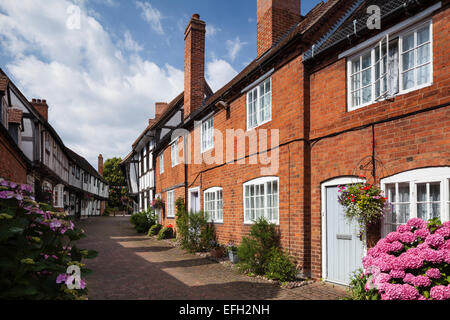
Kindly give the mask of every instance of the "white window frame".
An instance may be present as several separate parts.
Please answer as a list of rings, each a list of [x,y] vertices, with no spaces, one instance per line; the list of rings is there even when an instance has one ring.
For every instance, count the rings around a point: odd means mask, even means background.
[[[210,115],[203,120],[201,126],[201,153],[203,153],[210,150],[214,148],[214,116]]]
[[[269,222],[274,224],[279,225],[280,217],[280,209],[279,204],[280,190],[279,177],[263,177],[252,180],[247,182],[243,184],[243,204],[244,224],[248,224],[250,225],[255,223],[255,220],[251,220],[247,219],[246,214],[247,209],[246,200],[246,186],[256,186],[264,184],[264,192],[263,199],[264,205],[262,209],[264,211],[263,215]],[[277,218],[270,220],[266,217],[268,217],[267,194],[267,184],[276,181],[277,183],[277,197],[276,206],[271,208],[277,208]]]
[[[272,76],[268,77],[268,78],[258,82],[254,87],[249,88],[246,95],[246,115],[247,131],[249,131],[271,121],[272,121],[272,92],[273,88],[272,83]],[[260,104],[261,98],[262,96],[261,91],[261,87],[265,87],[266,83],[270,83],[270,91],[265,95],[268,95],[270,102],[268,106],[269,110],[269,115],[267,119],[261,120],[261,114],[260,116],[262,106]],[[256,94],[255,110],[256,122],[255,126],[250,124],[250,115],[249,111],[250,105],[250,94]]]
[[[433,167],[431,168],[425,168],[412,170],[400,173],[390,177],[381,180],[381,188],[386,194],[387,186],[395,184],[396,186],[396,198],[395,203],[398,204],[398,184],[409,183],[410,198],[409,207],[409,219],[417,217],[417,184],[427,183],[427,197],[429,194],[429,183],[440,183],[440,206],[441,210],[440,217],[441,221],[450,221],[450,207],[449,209],[450,201],[449,189],[450,177],[450,167]],[[382,227],[382,235],[386,236],[387,232],[386,227],[386,222],[383,220]]]
[[[208,189],[204,191],[203,197],[204,203],[204,210],[208,215],[208,222],[217,223],[223,223],[223,189],[220,187],[214,187]],[[208,205],[208,202],[213,202],[214,206],[214,208],[212,211],[207,209]],[[210,201],[207,201],[207,195],[210,194],[214,195],[214,200]],[[219,194],[220,196],[221,194],[220,199],[219,198]]]
[[[433,21],[429,19],[414,24],[392,34],[387,33],[385,36],[375,43],[369,42],[371,44],[366,47],[361,48],[358,52],[347,58],[347,108],[348,112],[354,111],[359,109],[386,99],[388,97],[375,97],[375,68],[376,64],[375,57],[375,50],[379,50],[380,43],[387,42],[387,54],[390,43],[397,41],[398,51],[398,92],[394,96],[401,95],[433,85]],[[423,28],[428,25],[430,38],[429,42],[430,46],[430,62],[425,64],[430,64],[430,81],[421,85],[417,85],[417,69],[416,62],[417,54],[414,55],[415,74],[414,78],[416,83],[415,86],[408,89],[403,89],[403,54],[402,50],[404,37],[414,33],[414,52],[417,52],[417,31]],[[360,58],[370,52],[371,54],[371,85],[371,99],[369,102],[363,103],[357,106],[353,106],[352,93],[352,62]],[[362,90],[361,92],[361,103],[362,101]],[[362,75],[360,80],[362,83]]]
[[[177,166],[179,163],[179,139],[176,139],[171,145],[171,162],[172,168]]]
[[[175,201],[174,197],[175,195],[175,191],[173,190],[167,192],[167,218],[175,218]]]
[[[164,152],[159,155],[160,167],[160,174],[163,174],[164,172]]]

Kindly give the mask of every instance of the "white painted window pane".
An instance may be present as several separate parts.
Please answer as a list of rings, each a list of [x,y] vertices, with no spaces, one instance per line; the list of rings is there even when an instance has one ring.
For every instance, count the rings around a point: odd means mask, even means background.
[[[417,35],[417,39],[418,45],[425,43],[429,41],[430,41],[430,30],[429,26],[427,26],[423,28],[419,30],[418,29]]]
[[[417,64],[420,65],[430,62],[430,44],[428,43],[418,48],[417,53]]]
[[[417,187],[417,201],[420,202],[427,201],[427,188],[426,183],[422,183],[424,184],[418,184]]]
[[[403,52],[405,52],[414,48],[414,33],[411,34],[404,37],[403,38]]]
[[[414,87],[414,69],[403,74],[403,89],[409,89],[413,87]]]
[[[417,69],[417,84],[420,85],[430,82],[430,75],[431,77],[430,68],[430,64],[427,64]]]

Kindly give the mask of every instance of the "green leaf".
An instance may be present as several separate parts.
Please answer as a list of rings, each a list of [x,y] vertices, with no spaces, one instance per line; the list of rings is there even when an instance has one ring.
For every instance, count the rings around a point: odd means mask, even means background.
[[[19,298],[23,297],[36,295],[38,293],[37,289],[31,286],[27,286],[21,285],[10,289],[2,293],[2,297],[9,298]]]

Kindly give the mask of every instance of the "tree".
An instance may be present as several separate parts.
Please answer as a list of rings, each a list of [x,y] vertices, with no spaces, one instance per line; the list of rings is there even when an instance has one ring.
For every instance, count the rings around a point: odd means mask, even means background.
[[[118,208],[123,210],[125,205],[123,199],[126,198],[128,199],[128,189],[126,186],[126,180],[123,172],[120,167],[120,164],[122,160],[119,156],[119,158],[114,157],[114,158],[106,160],[104,164],[103,173],[105,179],[108,183],[110,187],[108,205],[111,208]]]

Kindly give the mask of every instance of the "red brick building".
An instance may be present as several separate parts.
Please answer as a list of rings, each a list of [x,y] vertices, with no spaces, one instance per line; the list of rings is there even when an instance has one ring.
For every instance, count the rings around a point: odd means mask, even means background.
[[[219,242],[226,244],[230,240],[239,241],[248,232],[253,220],[262,215],[279,226],[282,245],[296,260],[303,274],[346,285],[350,273],[360,266],[363,254],[374,241],[411,217],[450,219],[450,127],[448,55],[448,1],[429,1],[425,4],[409,3],[405,7],[402,1],[348,1],[330,0],[315,7],[304,18],[300,14],[300,1],[258,0],[257,58],[229,83],[215,93],[208,92],[204,79],[204,42],[205,24],[197,14],[192,17],[185,34],[185,92],[171,102],[164,116],[154,121],[148,129],[154,133],[153,161],[155,170],[154,193],[165,201],[166,207],[161,216],[162,224],[174,223],[176,198],[184,198],[190,211],[203,210],[209,213],[215,225]],[[358,182],[360,173],[379,185],[386,193],[395,210],[378,225],[370,227],[367,243],[359,239],[354,225],[343,219],[342,210],[337,203],[337,186]],[[366,9],[372,4],[379,8],[381,29],[373,28],[367,21],[379,17]],[[179,114],[181,119],[169,124]]]

